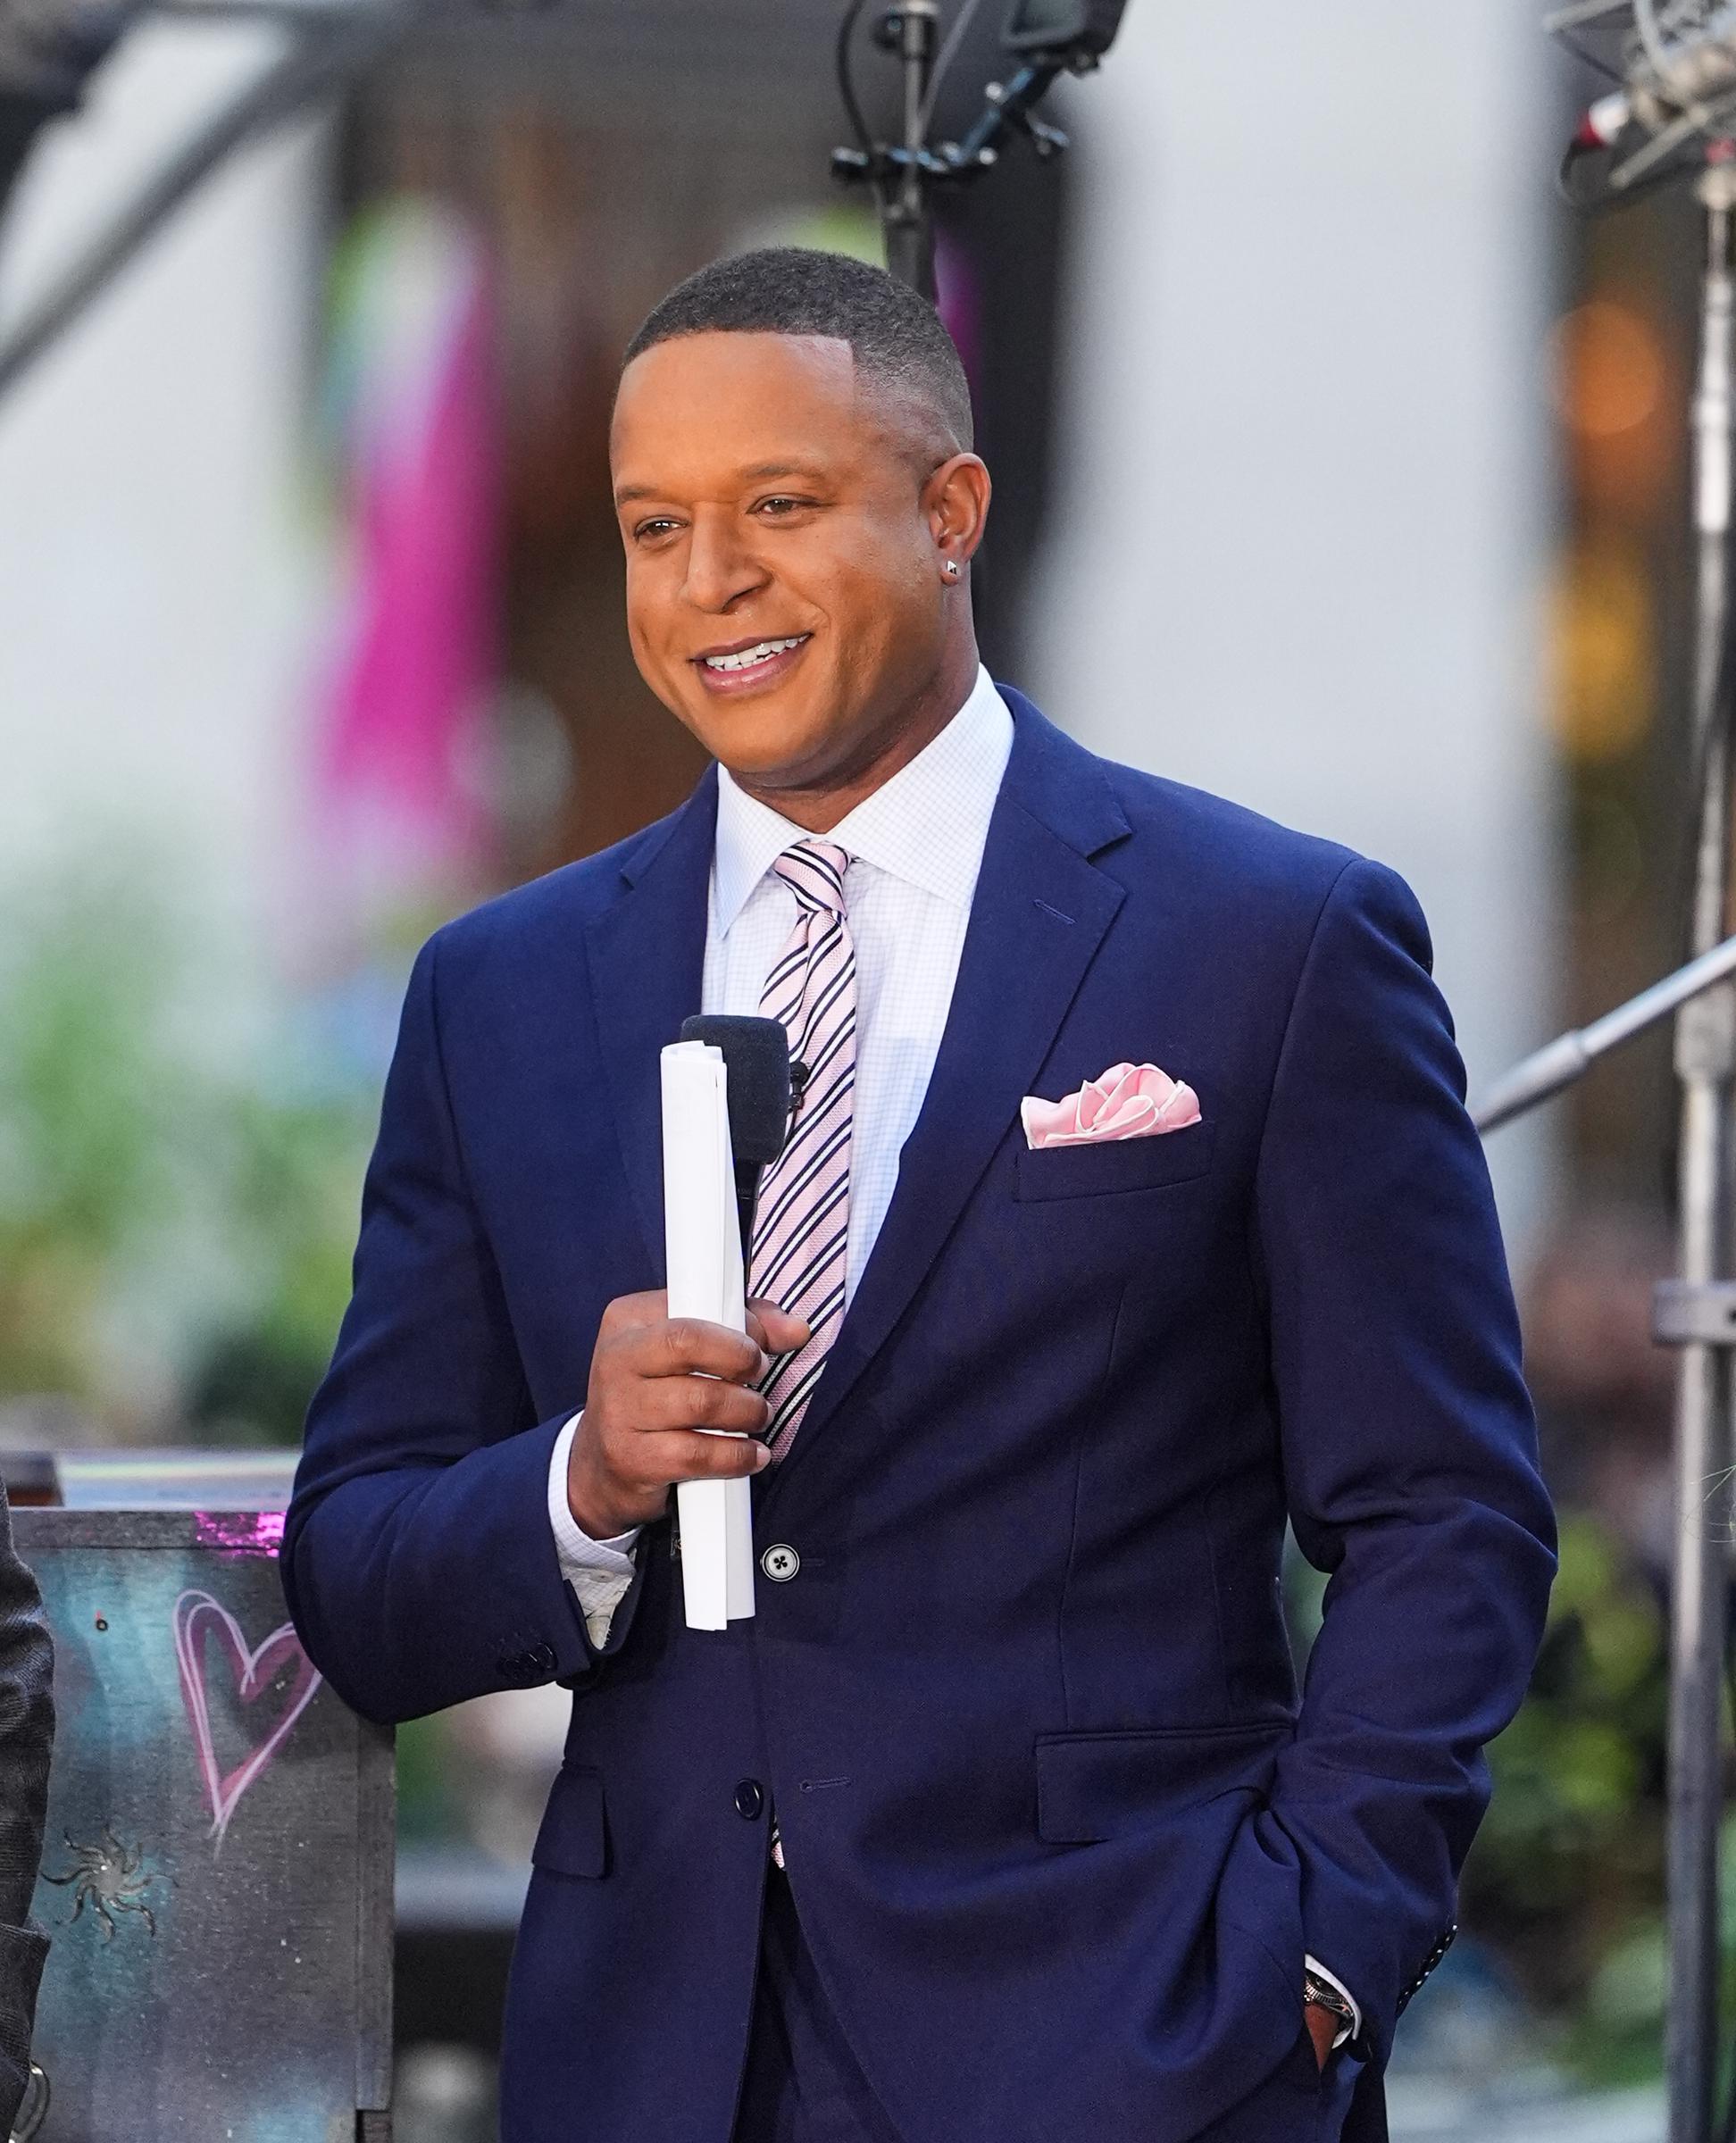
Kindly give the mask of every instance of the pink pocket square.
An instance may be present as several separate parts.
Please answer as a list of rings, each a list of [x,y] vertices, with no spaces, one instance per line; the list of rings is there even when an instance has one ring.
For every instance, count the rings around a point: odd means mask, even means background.
[[[1033,1149],[1129,1139],[1183,1130],[1202,1121],[1198,1096],[1188,1084],[1173,1080],[1154,1064],[1122,1063],[1056,1103],[1029,1096],[1021,1102],[1021,1115],[1029,1147]]]

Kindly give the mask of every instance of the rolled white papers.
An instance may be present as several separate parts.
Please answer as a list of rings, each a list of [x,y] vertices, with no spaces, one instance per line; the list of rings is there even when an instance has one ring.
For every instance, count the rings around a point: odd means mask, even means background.
[[[745,1330],[745,1284],[727,1108],[727,1070],[720,1049],[695,1041],[664,1046],[661,1055],[666,1266],[669,1315],[694,1317]],[[686,1620],[689,1628],[715,1630],[754,1614],[751,1482],[742,1479],[680,1482],[677,1492]]]

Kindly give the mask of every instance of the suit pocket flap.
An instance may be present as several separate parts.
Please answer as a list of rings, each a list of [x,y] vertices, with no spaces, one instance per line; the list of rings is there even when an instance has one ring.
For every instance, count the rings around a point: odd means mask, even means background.
[[[1211,1167],[1215,1126],[1203,1121],[1176,1130],[1102,1143],[1035,1149],[1022,1145],[1015,1153],[1014,1195],[1019,1201],[1073,1197],[1157,1188],[1204,1176]]]
[[[607,1844],[601,1772],[590,1768],[563,1768],[555,1781],[531,1855],[534,1866],[574,1877],[600,1878],[606,1872]]]
[[[1098,1843],[1160,1823],[1175,1811],[1242,1788],[1264,1793],[1270,1782],[1278,1750],[1293,1736],[1290,1722],[1283,1721],[1205,1729],[1169,1729],[1046,1735],[1036,1743],[1039,1836],[1054,1843]]]

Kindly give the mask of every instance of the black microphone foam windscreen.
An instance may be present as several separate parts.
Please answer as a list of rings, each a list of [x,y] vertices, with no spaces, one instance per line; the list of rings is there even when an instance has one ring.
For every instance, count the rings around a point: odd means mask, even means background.
[[[781,1021],[764,1017],[696,1014],[683,1021],[681,1040],[707,1043],[721,1049],[726,1064],[728,1106],[732,1149],[736,1163],[764,1168],[776,1159],[786,1139],[790,1105],[790,1073],[788,1034]]]

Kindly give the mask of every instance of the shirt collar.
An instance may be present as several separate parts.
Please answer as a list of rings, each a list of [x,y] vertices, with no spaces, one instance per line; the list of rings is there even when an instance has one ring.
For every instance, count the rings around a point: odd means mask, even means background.
[[[980,666],[971,692],[956,715],[918,755],[859,805],[824,837],[855,858],[966,911],[972,898],[989,826],[1013,742],[1013,719],[984,667]],[[720,766],[713,894],[715,926],[726,934],[760,880],[783,850],[809,837],[805,830],[742,790]]]

